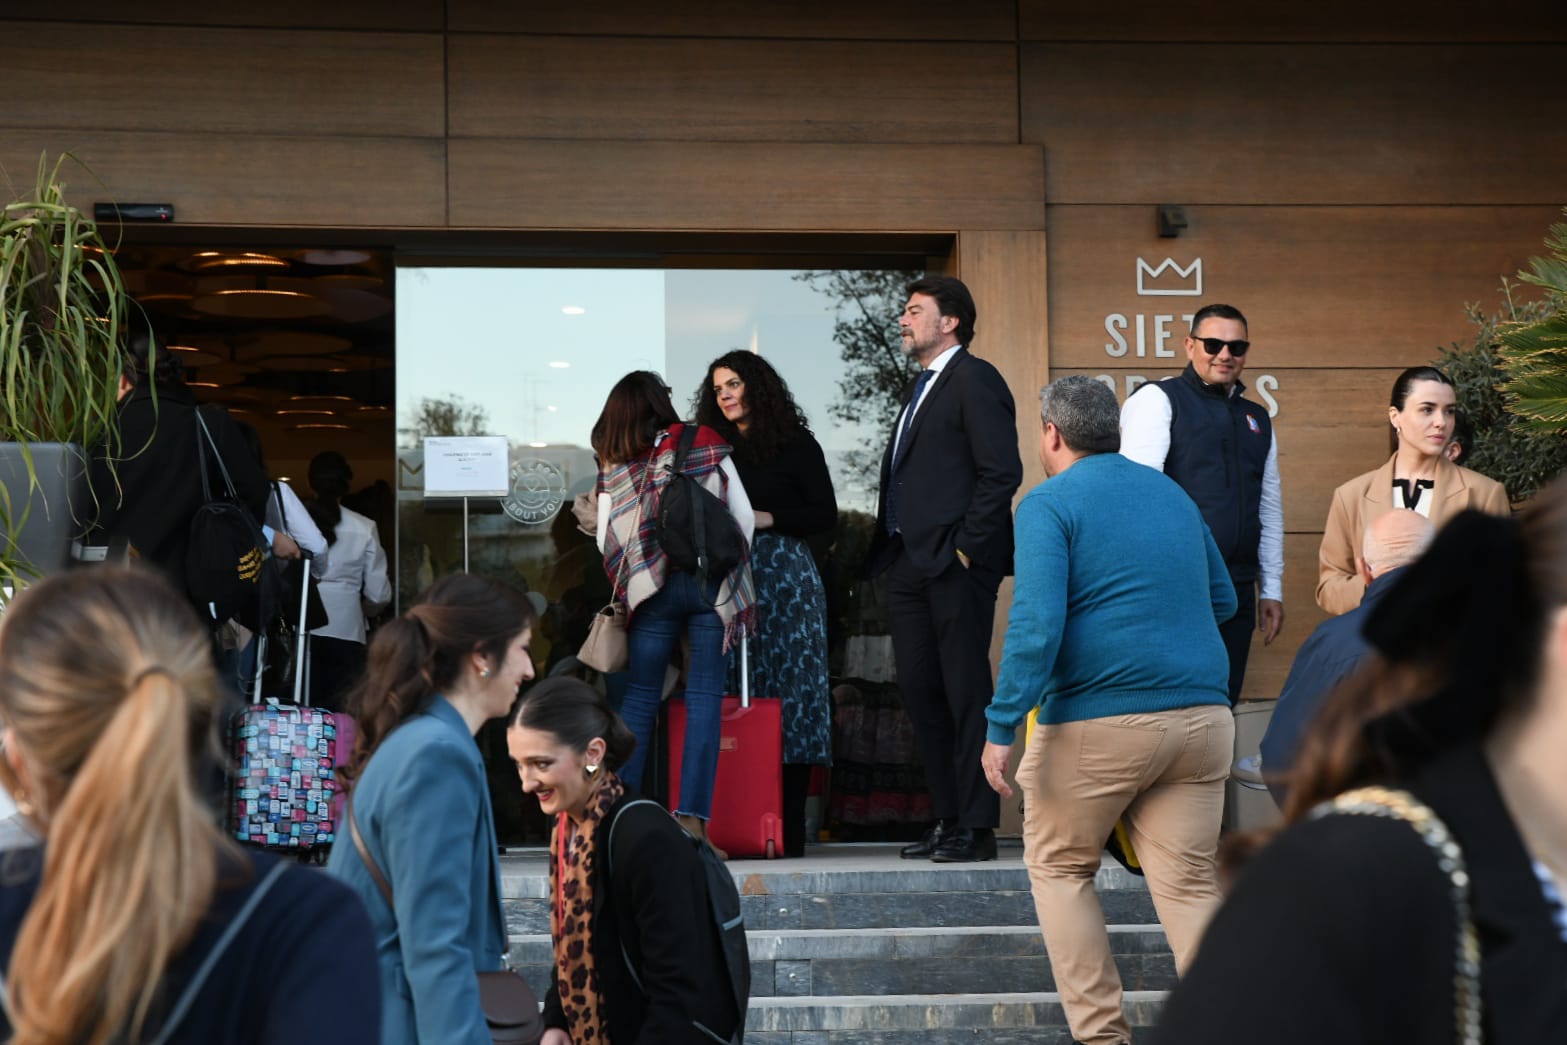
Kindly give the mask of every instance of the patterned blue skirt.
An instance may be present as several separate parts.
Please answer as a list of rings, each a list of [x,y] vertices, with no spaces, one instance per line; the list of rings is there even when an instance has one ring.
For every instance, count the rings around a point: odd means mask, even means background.
[[[782,698],[783,761],[787,763],[831,765],[832,756],[830,687],[828,673],[825,591],[810,552],[804,540],[763,530],[756,532],[751,549],[753,574],[757,595],[757,628],[748,645],[751,697]],[[731,650],[730,663],[731,692],[738,692],[738,647]]]

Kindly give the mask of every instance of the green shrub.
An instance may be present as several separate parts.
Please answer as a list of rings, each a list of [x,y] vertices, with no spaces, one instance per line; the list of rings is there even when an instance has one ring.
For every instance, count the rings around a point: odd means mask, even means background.
[[[1509,409],[1508,395],[1503,391],[1508,379],[1500,351],[1500,329],[1540,322],[1557,312],[1551,300],[1519,304],[1513,300],[1513,285],[1503,280],[1504,312],[1487,317],[1478,305],[1470,305],[1467,311],[1476,330],[1468,344],[1456,342],[1441,350],[1435,363],[1456,385],[1458,406],[1474,426],[1476,437],[1465,466],[1503,483],[1514,502],[1526,500],[1542,485],[1567,467],[1567,439],[1560,433],[1533,428]]]

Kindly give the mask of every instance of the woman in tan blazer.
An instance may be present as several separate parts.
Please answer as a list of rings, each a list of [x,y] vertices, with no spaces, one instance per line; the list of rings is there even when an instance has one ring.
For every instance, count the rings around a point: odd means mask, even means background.
[[[1357,565],[1365,525],[1393,508],[1410,508],[1428,517],[1438,528],[1463,509],[1474,508],[1500,516],[1510,513],[1510,501],[1502,484],[1447,460],[1444,451],[1453,431],[1456,397],[1451,381],[1436,368],[1422,366],[1406,369],[1395,382],[1389,409],[1394,454],[1383,466],[1340,485],[1334,493],[1319,553],[1319,580],[1316,591],[1316,603],[1329,614],[1343,614],[1359,605],[1365,586]]]

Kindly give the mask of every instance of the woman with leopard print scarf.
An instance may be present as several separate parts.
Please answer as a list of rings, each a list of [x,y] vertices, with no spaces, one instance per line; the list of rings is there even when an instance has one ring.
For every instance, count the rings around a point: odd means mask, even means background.
[[[554,973],[544,1006],[545,1032],[540,1045],[675,1045],[730,1040],[744,1015],[735,1011],[722,952],[710,921],[704,875],[689,837],[669,814],[651,803],[638,802],[616,773],[636,748],[635,737],[596,690],[580,680],[559,676],[529,690],[508,732],[508,747],[525,792],[536,794],[543,811],[555,821],[550,848],[551,929],[554,947]],[[624,812],[610,858],[609,834]]]

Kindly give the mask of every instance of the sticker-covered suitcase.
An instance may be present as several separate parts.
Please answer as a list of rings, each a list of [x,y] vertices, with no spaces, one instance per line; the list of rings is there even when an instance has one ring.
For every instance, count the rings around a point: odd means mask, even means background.
[[[339,715],[311,707],[307,686],[308,633],[305,624],[311,578],[307,562],[302,587],[291,703],[276,698],[253,704],[236,713],[230,726],[234,769],[228,827],[239,842],[303,854],[335,842],[340,817],[336,807],[340,783],[336,775],[336,766],[350,754],[352,729],[340,738]],[[258,665],[265,663],[265,637],[259,638]]]
[[[775,858],[783,856],[781,699],[765,699],[752,702],[749,694],[749,668],[746,642],[741,640],[740,695],[723,697],[718,761],[708,833],[711,842],[732,858]],[[679,810],[680,779],[687,715],[683,697],[667,701],[669,809]]]

